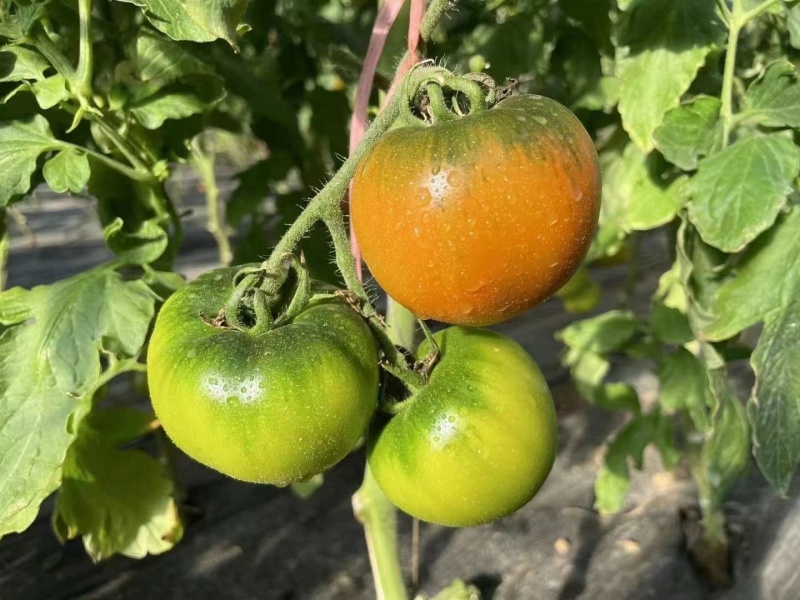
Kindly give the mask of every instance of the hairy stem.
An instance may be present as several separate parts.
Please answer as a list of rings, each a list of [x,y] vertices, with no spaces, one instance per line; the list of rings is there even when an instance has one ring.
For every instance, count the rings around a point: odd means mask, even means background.
[[[276,271],[283,255],[292,251],[313,225],[333,209],[339,210],[339,204],[347,189],[348,183],[355,173],[358,164],[366,153],[390,127],[398,115],[401,99],[399,95],[394,97],[369,128],[360,144],[328,183],[308,205],[303,212],[291,226],[276,246],[268,260],[263,265],[269,271]]]
[[[397,550],[397,517],[396,510],[386,497],[375,480],[367,464],[362,484],[352,498],[354,515],[364,528],[375,585],[377,600],[408,600]]]

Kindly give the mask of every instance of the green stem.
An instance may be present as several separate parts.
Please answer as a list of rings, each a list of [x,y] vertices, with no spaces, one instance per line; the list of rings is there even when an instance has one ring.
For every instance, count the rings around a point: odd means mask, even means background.
[[[78,0],[80,26],[79,41],[79,60],[75,76],[75,91],[77,95],[87,101],[92,97],[93,59],[92,20],[91,21],[92,5],[92,0]]]
[[[729,29],[728,38],[728,45],[723,74],[720,115],[722,122],[722,149],[730,143],[730,135],[735,119],[733,112],[733,95],[735,79],[735,70],[739,36],[742,30],[748,23],[779,3],[780,0],[766,0],[759,5],[746,12],[743,7],[742,0],[733,0],[732,9],[727,10],[727,6],[721,3],[724,8],[723,14],[727,21]]]
[[[193,162],[196,169],[201,178],[205,191],[208,215],[207,220],[207,229],[215,239],[218,249],[220,263],[224,266],[229,266],[233,258],[232,248],[223,224],[219,195],[219,191],[216,178],[214,157],[203,152],[197,143],[193,143],[191,150],[194,159]]]
[[[728,45],[726,53],[722,87],[720,115],[722,123],[722,149],[729,144],[733,118],[733,83],[735,75],[736,58],[739,34],[741,30],[741,8],[739,2],[735,0],[729,21]]]
[[[75,77],[75,70],[63,54],[57,47],[50,38],[41,23],[37,23],[32,29],[28,38],[31,44],[39,50],[56,70],[60,74],[68,81],[74,81]]]
[[[380,488],[367,465],[362,484],[352,498],[354,515],[364,528],[375,585],[377,600],[408,600],[397,550],[397,511]]]
[[[433,0],[427,9],[420,27],[420,38],[426,43],[430,41],[437,25],[443,17],[448,5],[448,0]]]
[[[147,172],[133,169],[118,161],[105,155],[79,145],[74,144],[67,142],[62,142],[63,147],[67,148],[71,148],[90,156],[103,163],[107,166],[113,169],[131,179],[143,183],[158,183],[158,181],[148,170]]]
[[[93,114],[89,117],[96,123],[109,138],[136,170],[149,174],[150,170],[146,164],[141,160],[123,137],[103,118]]]
[[[768,10],[773,6],[777,5],[781,0],[766,0],[759,5],[748,11],[743,13],[742,18],[742,25],[746,24],[751,20],[758,17],[763,13]]]
[[[408,368],[403,356],[397,349],[380,316],[370,302],[368,295],[359,278],[356,262],[351,252],[349,240],[341,211],[338,206],[332,208],[323,219],[330,232],[333,241],[337,265],[349,291],[353,293],[360,302],[362,311],[378,342],[386,360],[390,366],[383,364],[385,369],[400,379],[411,389],[418,389],[424,382],[421,376]]]
[[[272,272],[276,271],[284,254],[291,252],[314,224],[333,209],[339,210],[339,204],[347,189],[350,180],[355,173],[358,164],[366,153],[390,127],[398,115],[400,104],[403,99],[400,94],[396,94],[392,100],[378,116],[367,131],[362,141],[329,182],[308,205],[298,218],[290,227],[276,246],[270,257],[263,265],[266,270]]]
[[[5,288],[7,277],[7,266],[10,244],[10,233],[8,229],[7,212],[5,208],[1,208],[0,211],[0,292],[2,292]]]

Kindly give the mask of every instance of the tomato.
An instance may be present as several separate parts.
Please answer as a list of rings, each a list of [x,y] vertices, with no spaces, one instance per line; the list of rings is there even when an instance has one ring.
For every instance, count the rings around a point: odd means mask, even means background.
[[[441,350],[440,360],[433,369],[427,384],[403,403],[399,413],[376,425],[368,436],[368,460],[376,481],[392,502],[404,511],[420,519],[449,526],[469,526],[482,524],[514,512],[528,502],[540,488],[553,464],[556,447],[556,422],[554,406],[546,383],[538,367],[526,352],[510,338],[492,331],[465,327],[452,327],[435,335]],[[419,349],[423,357],[431,347],[426,343]]]
[[[232,477],[247,481],[284,485],[310,477],[335,464],[352,449],[366,429],[376,406],[379,379],[377,347],[369,327],[358,314],[339,299],[314,302],[291,322],[257,335],[231,328],[223,329],[210,323],[231,294],[236,267],[208,272],[172,295],[159,313],[148,352],[148,381],[152,404],[165,431],[178,447],[198,461]]]
[[[353,225],[364,259],[377,282],[391,296],[421,318],[456,324],[486,325],[504,321],[546,299],[567,282],[580,265],[589,248],[598,221],[601,186],[599,164],[592,140],[576,117],[556,101],[538,96],[517,96],[503,100],[491,109],[427,127],[406,127],[387,132],[360,163],[352,184],[351,211]]]

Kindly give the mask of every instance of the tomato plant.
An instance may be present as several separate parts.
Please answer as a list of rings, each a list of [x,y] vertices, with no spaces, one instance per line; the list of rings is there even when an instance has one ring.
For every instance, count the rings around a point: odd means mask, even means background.
[[[556,294],[541,313],[589,312],[560,331],[565,369],[586,401],[622,415],[603,448],[587,510],[613,514],[638,500],[627,495],[632,475],[652,445],[666,467],[692,473],[702,552],[729,566],[728,494],[754,462],[779,494],[789,494],[800,459],[799,247],[800,3],[787,0],[493,0],[381,0],[226,0],[0,0],[0,288],[0,336],[0,535],[25,531],[44,507],[61,542],[79,538],[94,561],[120,554],[138,558],[171,550],[184,536],[183,496],[174,479],[172,436],[179,449],[234,477],[283,484],[326,471],[368,432],[369,463],[352,505],[365,530],[379,598],[405,600],[408,595],[398,556],[394,504],[432,522],[470,526],[510,513],[534,494],[554,458],[552,408],[539,372],[522,350],[498,334],[460,327],[439,333],[439,362],[429,340],[410,362],[425,318],[472,326],[499,323]],[[50,277],[16,259],[34,230],[25,223],[38,189],[45,187],[94,209],[105,255],[76,269],[65,254],[64,273]],[[198,248],[214,242],[218,271],[186,283]],[[148,377],[152,398],[132,407],[116,403],[117,389]],[[198,232],[196,207],[181,204],[188,171],[195,175],[206,231]],[[389,297],[384,319],[380,295],[361,284],[360,253]],[[647,391],[621,367],[633,363],[655,382]],[[503,323],[504,331],[528,331],[525,317]],[[352,183],[352,235],[348,236],[346,192]],[[475,597],[463,584],[453,595]]]
[[[277,326],[242,330],[204,315],[217,315],[234,291],[236,268],[210,271],[171,296],[159,313],[148,351],[150,394],[157,417],[172,440],[191,457],[228,475],[248,481],[285,485],[319,474],[343,458],[359,440],[375,410],[378,391],[378,353],[371,332],[361,316],[340,299],[313,301],[297,314]]]
[[[420,519],[450,526],[471,526],[485,523],[512,513],[529,501],[542,485],[553,464],[556,448],[556,428],[555,411],[548,387],[538,367],[524,350],[510,338],[487,330],[452,326],[434,336],[441,355],[426,384],[396,406],[398,413],[374,428],[368,440],[369,464],[377,481],[392,502],[406,512]],[[417,352],[422,359],[433,350],[431,342],[425,341]]]
[[[445,109],[430,126],[420,125],[395,129],[382,138],[360,164],[352,185],[352,218],[363,256],[375,280],[396,300],[421,318],[459,324],[486,325],[505,321],[539,303],[561,288],[580,266],[592,240],[600,208],[600,172],[594,145],[578,119],[567,109],[553,100],[535,95],[509,97],[488,110],[476,110],[460,120]]]

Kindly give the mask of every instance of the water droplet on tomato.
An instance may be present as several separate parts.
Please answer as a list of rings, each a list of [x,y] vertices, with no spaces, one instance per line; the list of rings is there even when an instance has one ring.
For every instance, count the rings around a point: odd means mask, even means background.
[[[421,235],[421,228],[417,227],[415,227],[413,231],[415,236],[419,238]]]
[[[463,306],[461,310],[462,314],[467,315],[471,314],[474,310],[473,306],[467,304]]]
[[[547,119],[544,117],[539,116],[535,116],[534,118],[538,123],[542,125],[546,125],[547,123]]]
[[[447,183],[451,186],[455,187],[461,184],[463,180],[463,173],[458,170],[452,170],[447,176]]]

